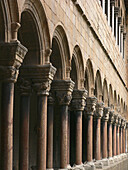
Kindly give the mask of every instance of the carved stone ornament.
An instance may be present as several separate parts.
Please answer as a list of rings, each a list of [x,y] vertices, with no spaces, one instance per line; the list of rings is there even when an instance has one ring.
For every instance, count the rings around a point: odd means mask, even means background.
[[[48,98],[48,103],[49,105],[53,105],[54,103],[55,102],[54,97],[52,93],[53,92],[50,92]]]
[[[18,88],[19,86],[20,94],[23,95],[30,95],[32,91],[32,89],[31,84],[32,84],[30,79],[26,79],[19,77],[18,81],[17,82]]]
[[[121,122],[121,116],[119,114],[118,120],[118,124],[117,124],[120,128]]]
[[[119,12],[119,7],[115,7],[114,10],[115,15],[118,16]]]
[[[15,41],[17,42],[5,43],[0,43],[0,56],[1,54],[0,61],[0,80],[3,81],[7,81],[16,82],[18,75],[19,71],[19,67],[20,67],[27,52],[27,50],[24,46],[19,43],[21,42]]]
[[[87,95],[87,91],[85,90],[74,90],[73,92],[73,96],[72,94],[73,98],[71,103],[72,107],[72,111],[73,110],[79,111],[77,110],[82,111],[83,111],[85,106],[85,100]]]
[[[72,94],[74,86],[75,83],[71,80],[54,80],[52,84],[52,91],[54,91],[56,98],[58,101],[60,105],[69,105],[71,101],[72,97]]]
[[[111,110],[109,113],[109,123],[113,123],[114,119],[114,110]]]
[[[101,103],[97,103],[96,106],[95,115],[94,113],[95,118],[101,118],[103,115],[103,109],[104,103],[102,101]]]
[[[87,97],[86,102],[86,108],[85,109],[87,113],[87,115],[91,115],[91,117],[94,113],[97,100],[97,98],[95,97]]]
[[[24,76],[24,78],[29,79],[31,79],[32,84],[32,88],[36,91],[38,95],[49,95],[49,91],[51,87],[51,83],[56,72],[56,68],[51,65],[53,64],[47,64],[43,65],[35,65],[27,66],[23,66],[20,71],[20,74]]]
[[[7,82],[16,82],[18,77],[19,71],[20,70],[18,70],[13,66],[0,66],[0,81]]]
[[[103,110],[103,115],[102,120],[104,121],[108,121],[109,117],[109,115],[110,107],[104,107]]]
[[[113,124],[116,125],[118,124],[118,117],[119,115],[118,114],[114,114],[114,120]]]

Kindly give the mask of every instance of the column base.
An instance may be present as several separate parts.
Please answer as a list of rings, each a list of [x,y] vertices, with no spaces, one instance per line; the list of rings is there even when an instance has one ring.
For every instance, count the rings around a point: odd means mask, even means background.
[[[109,166],[110,164],[108,159],[106,158],[102,159],[101,161],[103,164],[103,166]]]
[[[118,157],[116,156],[113,157],[114,162],[118,162]]]
[[[67,166],[67,169],[71,169],[72,168],[69,163]]]
[[[84,170],[95,170],[96,169],[95,166],[94,162],[87,162],[85,163],[84,164]]]
[[[98,169],[103,169],[103,165],[102,160],[99,160],[94,163],[97,170]]]
[[[73,169],[78,170],[84,170],[84,164],[83,163],[79,165],[77,165],[75,164],[72,169],[75,170]]]
[[[114,163],[113,157],[109,157],[109,163],[112,164]]]

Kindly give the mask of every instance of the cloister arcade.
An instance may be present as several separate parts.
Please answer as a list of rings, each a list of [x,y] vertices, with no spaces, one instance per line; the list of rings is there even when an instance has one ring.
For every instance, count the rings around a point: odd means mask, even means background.
[[[127,103],[122,94],[119,94],[107,78],[102,75],[102,70],[95,67],[92,58],[85,58],[84,54],[81,49],[79,44],[75,43],[71,52],[70,43],[66,30],[63,24],[58,22],[52,33],[50,31],[45,11],[42,3],[38,0],[34,4],[32,0],[26,0],[20,13],[17,6],[17,1],[5,0],[0,2],[0,90],[1,97],[0,102],[0,126],[0,170],[26,170],[30,169],[34,170],[59,169],[69,169],[76,166],[92,166],[94,163],[97,168],[100,160],[105,166],[117,159],[120,154],[122,158],[126,157],[127,147]]]

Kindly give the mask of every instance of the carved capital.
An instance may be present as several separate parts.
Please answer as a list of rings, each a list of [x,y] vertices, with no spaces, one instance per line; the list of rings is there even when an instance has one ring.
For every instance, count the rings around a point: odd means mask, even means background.
[[[74,110],[78,110],[83,111],[85,106],[85,100],[87,95],[87,91],[85,90],[74,90],[73,93],[73,98],[71,104],[72,102],[72,109]]]
[[[55,99],[54,101],[54,97],[52,93],[53,92],[50,92],[48,98],[48,104],[50,105],[54,105]]]
[[[109,117],[109,115],[110,107],[104,107],[103,111],[103,115],[102,120],[104,121],[108,121]]]
[[[19,67],[20,67],[26,54],[27,50],[27,49],[18,42],[13,42],[9,43],[0,43],[0,56],[1,54],[0,61],[0,80],[3,81],[9,81],[16,82],[17,80],[18,75],[19,71]]]
[[[121,25],[121,33],[125,32],[124,31],[124,27],[125,26]]]
[[[121,118],[121,127],[124,128],[125,124],[125,119],[123,118]]]
[[[114,114],[114,120],[113,124],[116,125],[118,124],[118,114]]]
[[[59,104],[62,105],[69,105],[71,101],[72,97],[72,94],[74,86],[75,83],[73,81],[69,80],[54,80],[52,84],[52,91],[54,91],[54,92]]]
[[[110,110],[109,115],[109,123],[112,124],[114,120],[114,110]]]
[[[23,74],[25,79],[31,79],[32,83],[33,90],[34,89],[37,93],[37,95],[49,95],[49,91],[51,87],[51,83],[56,72],[56,68],[51,65],[53,64],[46,64],[48,65],[44,64],[46,65],[27,66],[23,66],[20,71],[21,75]]]
[[[14,84],[17,80],[19,72],[20,71],[13,66],[0,66],[0,81],[7,82],[14,82]]]
[[[87,115],[94,115],[95,108],[97,100],[97,98],[95,97],[87,97],[86,102],[86,107]]]
[[[126,37],[126,32],[124,32],[123,34],[123,38],[125,41]]]
[[[114,10],[115,15],[118,16],[119,14],[119,7],[115,7]]]
[[[101,103],[97,103],[96,106],[95,115],[94,113],[95,118],[101,118],[103,115],[103,109],[104,103],[102,101]]]
[[[110,3],[113,5],[111,6],[115,5],[115,0],[111,0]]]
[[[30,95],[32,91],[31,84],[32,84],[30,79],[25,79],[21,77],[20,76],[17,83],[20,91],[21,96],[22,95]]]
[[[118,17],[118,21],[119,25],[120,25],[122,21],[122,17]]]
[[[118,118],[118,122],[117,126],[119,126],[120,128],[121,122],[121,116],[119,114]]]

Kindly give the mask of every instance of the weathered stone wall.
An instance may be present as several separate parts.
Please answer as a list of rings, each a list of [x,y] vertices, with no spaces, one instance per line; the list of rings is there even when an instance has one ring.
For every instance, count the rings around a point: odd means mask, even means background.
[[[51,37],[52,38],[53,33],[57,25],[60,24],[63,26],[66,32],[69,44],[70,49],[70,53],[72,56],[73,49],[76,44],[80,46],[85,63],[86,67],[86,62],[88,58],[91,58],[93,65],[94,71],[94,75],[98,69],[100,70],[102,79],[106,78],[108,85],[112,83],[113,90],[115,90],[125,102],[127,105],[127,91],[125,85],[127,81],[126,68],[125,60],[120,54],[118,46],[116,46],[115,38],[112,34],[111,27],[108,26],[106,17],[103,13],[100,4],[96,1],[91,0],[89,1],[78,1],[79,6],[82,8],[84,16],[80,13],[77,7],[72,0],[69,1],[65,0],[64,1],[58,0],[45,0],[44,6],[48,20]]]

